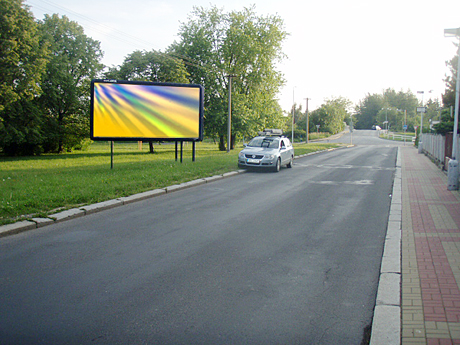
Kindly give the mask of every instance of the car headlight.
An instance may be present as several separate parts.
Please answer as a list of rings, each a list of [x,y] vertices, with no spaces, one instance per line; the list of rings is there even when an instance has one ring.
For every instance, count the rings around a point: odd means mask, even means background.
[[[239,158],[244,158],[244,153],[242,152],[239,153]]]
[[[269,155],[264,155],[264,158],[272,160],[275,158],[275,155],[271,154],[267,154]]]

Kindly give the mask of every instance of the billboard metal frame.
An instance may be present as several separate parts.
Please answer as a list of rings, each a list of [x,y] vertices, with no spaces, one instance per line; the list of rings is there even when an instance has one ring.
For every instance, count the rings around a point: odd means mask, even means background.
[[[108,79],[95,79],[91,81],[91,96],[90,119],[90,134],[91,140],[100,141],[172,141],[178,142],[189,141],[194,142],[203,140],[203,108],[204,90],[201,85],[193,84],[164,83],[137,81],[132,81]],[[103,136],[95,134],[95,121],[95,106],[100,106],[96,100],[95,102],[95,84],[108,84],[127,85],[127,86],[131,85],[146,86],[146,89],[155,89],[160,90],[163,88],[167,88],[171,90],[175,88],[183,88],[193,88],[199,90],[199,100],[192,100],[199,103],[193,105],[198,107],[197,129],[197,136],[176,137],[172,136],[128,136],[106,135]],[[171,116],[166,119],[170,122],[174,124],[175,118]],[[143,109],[147,109],[150,104],[142,104]],[[171,96],[171,101],[173,106],[175,98]],[[176,125],[181,125],[179,120]],[[135,109],[136,104],[133,105]]]

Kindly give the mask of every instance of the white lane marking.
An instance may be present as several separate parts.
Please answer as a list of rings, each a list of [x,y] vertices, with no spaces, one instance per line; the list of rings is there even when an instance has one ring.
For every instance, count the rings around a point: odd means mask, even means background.
[[[325,185],[344,185],[342,184],[351,185],[372,185],[376,182],[372,180],[359,180],[357,181],[311,181],[311,183]]]

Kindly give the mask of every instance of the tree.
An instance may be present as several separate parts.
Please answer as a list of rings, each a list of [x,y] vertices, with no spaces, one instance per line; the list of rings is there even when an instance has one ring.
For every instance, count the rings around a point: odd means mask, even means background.
[[[183,61],[168,54],[163,53],[159,51],[151,50],[153,51],[136,51],[127,56],[121,66],[113,67],[105,74],[106,78],[113,79],[158,82],[165,82],[186,84],[189,83],[188,74]],[[149,141],[149,149],[150,153],[154,153],[153,141]]]
[[[296,103],[293,105],[294,109],[294,138],[300,138],[301,135],[305,137],[306,129],[306,118],[305,114],[302,109],[302,105]],[[292,127],[293,123],[292,118],[293,113],[292,110],[288,113],[286,113],[284,126],[280,129],[286,129],[285,134],[287,136],[290,138],[292,137]]]
[[[454,117],[450,110],[451,109],[445,108],[441,110],[441,118],[440,123],[434,125],[433,128],[435,132],[435,133],[444,135],[449,132],[453,132],[454,126]]]
[[[46,145],[46,150],[61,152],[65,149],[69,150],[87,136],[89,131],[89,93],[91,80],[96,77],[103,67],[99,62],[102,57],[102,53],[99,42],[92,39],[85,35],[82,27],[75,22],[71,21],[65,16],[60,18],[56,13],[51,16],[46,15],[44,20],[38,23],[42,39],[49,44],[51,53],[41,85],[43,93],[40,97],[40,101],[45,113],[47,130],[49,134]]]
[[[457,53],[452,59],[446,62],[446,65],[449,67],[451,75],[446,77],[444,80],[446,84],[446,88],[442,98],[444,106],[448,108],[452,107],[453,110],[452,113],[455,113],[455,105],[456,83],[457,78],[458,58]],[[451,115],[450,109],[443,111],[441,118],[441,123],[435,126],[435,131],[438,133],[444,134],[448,132],[452,132],[454,129],[454,119]],[[458,43],[454,44],[458,47]]]
[[[157,51],[154,50],[150,51],[136,51],[128,55],[121,66],[109,68],[109,72],[105,73],[106,78],[141,81],[160,82],[183,83],[189,83],[188,74],[183,61],[170,55]]]
[[[376,117],[378,113],[384,106],[384,101],[382,95],[374,94],[367,94],[364,100],[361,100],[356,108],[356,120],[355,127],[358,129],[368,129],[372,128],[372,126],[377,124]]]
[[[378,124],[381,128],[388,128],[383,122],[388,121],[390,128],[394,128],[401,129],[404,121],[404,110],[406,110],[406,122],[412,130],[421,120],[417,115],[416,110],[418,103],[417,97],[410,91],[405,92],[401,91],[397,92],[390,88],[383,91],[382,94],[369,94],[360,102],[356,108],[356,121],[355,125],[357,129],[369,129]]]
[[[316,129],[316,125],[320,125],[321,130],[324,132],[328,132],[332,134],[340,133],[345,127],[344,123],[349,116],[348,110],[351,106],[351,102],[347,99],[341,97],[328,100],[317,109],[310,113],[310,128],[315,127]]]
[[[452,59],[446,62],[446,64],[449,68],[451,75],[447,76],[444,80],[446,84],[445,92],[443,95],[443,103],[445,107],[455,107],[455,99],[456,83],[458,63],[458,55],[456,54]],[[454,44],[458,47],[458,42]]]
[[[40,92],[39,83],[41,75],[46,63],[46,46],[39,45],[39,37],[37,34],[37,26],[31,13],[28,8],[22,4],[23,0],[0,0],[0,6],[1,10],[0,19],[0,112],[9,104],[22,99],[31,99]]]
[[[38,153],[42,137],[40,126],[40,114],[32,100],[36,96],[41,92],[40,85],[40,78],[44,70],[47,59],[47,46],[40,44],[37,26],[31,13],[21,0],[0,0],[0,116],[0,146],[5,153],[12,155]]]
[[[232,77],[232,135],[253,135],[263,128],[280,126],[283,122],[282,111],[276,99],[277,94],[284,82],[281,74],[276,68],[276,63],[284,58],[281,45],[287,35],[283,28],[284,24],[279,16],[257,16],[253,7],[226,14],[215,6],[207,9],[195,7],[187,23],[182,24],[179,32],[180,40],[170,47],[169,52],[183,59],[190,75],[191,82],[203,85],[205,89],[205,134],[212,137],[219,137],[221,150],[225,149],[224,138],[227,132],[227,116],[229,81]]]

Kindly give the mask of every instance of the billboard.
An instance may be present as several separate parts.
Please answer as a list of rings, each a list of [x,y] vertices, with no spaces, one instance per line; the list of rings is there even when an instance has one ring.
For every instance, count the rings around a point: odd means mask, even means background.
[[[91,82],[91,140],[122,140],[126,141],[131,140],[139,141],[144,140],[179,141],[197,141],[203,139],[203,103],[204,91],[201,85],[144,82],[109,80],[96,79]]]

